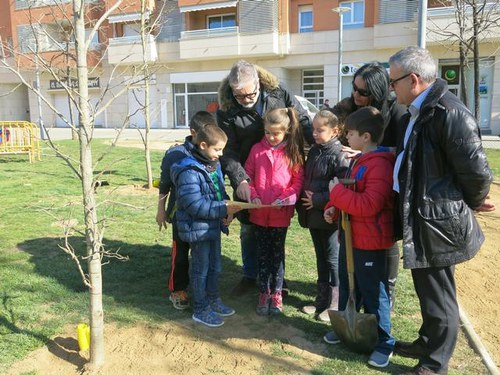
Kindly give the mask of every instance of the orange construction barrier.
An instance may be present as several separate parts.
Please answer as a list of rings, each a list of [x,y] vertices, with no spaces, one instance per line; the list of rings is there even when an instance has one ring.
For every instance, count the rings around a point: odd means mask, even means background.
[[[38,127],[33,123],[25,121],[0,121],[0,155],[15,154],[28,154],[30,163],[36,160],[41,160],[41,153],[38,133],[39,135]]]

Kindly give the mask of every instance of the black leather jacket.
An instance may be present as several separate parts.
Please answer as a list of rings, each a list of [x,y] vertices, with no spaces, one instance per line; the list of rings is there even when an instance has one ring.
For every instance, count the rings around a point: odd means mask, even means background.
[[[342,145],[338,139],[335,138],[324,144],[314,144],[309,151],[305,165],[304,176],[301,198],[305,197],[305,191],[309,191],[313,192],[313,208],[309,209],[305,208],[301,199],[298,200],[296,206],[299,224],[304,228],[331,230],[333,233],[337,228],[337,222],[329,224],[324,220],[323,213],[325,207],[329,200],[329,183],[334,177],[343,178],[349,166],[349,161],[342,152]]]
[[[398,177],[400,189],[399,200],[399,209],[402,226],[404,268],[422,268],[450,266],[470,259],[476,254],[484,240],[484,236],[472,210],[481,206],[487,196],[492,179],[492,175],[482,146],[478,124],[470,112],[456,96],[449,92],[445,80],[437,79],[421,107],[420,112],[409,139]]]

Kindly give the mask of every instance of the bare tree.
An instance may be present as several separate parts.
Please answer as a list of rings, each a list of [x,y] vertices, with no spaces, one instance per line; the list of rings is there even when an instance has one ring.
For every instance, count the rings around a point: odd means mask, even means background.
[[[480,62],[480,44],[491,38],[500,25],[500,2],[497,0],[439,0],[434,2],[443,6],[450,6],[454,8],[454,12],[455,20],[444,26],[439,26],[433,19],[429,20],[434,24],[435,28],[433,31],[434,35],[446,48],[459,54],[460,83],[460,95],[463,102],[468,106],[469,100],[467,93],[468,84],[465,73],[472,65],[473,71],[473,82],[474,108],[473,112],[477,120],[480,121],[480,95],[479,88],[480,76],[479,72]]]
[[[91,367],[99,368],[104,362],[105,355],[104,344],[104,312],[102,300],[102,264],[104,259],[111,257],[123,259],[117,252],[105,250],[103,243],[105,220],[99,216],[95,190],[96,181],[100,176],[95,173],[95,164],[101,161],[103,156],[97,158],[97,162],[93,161],[92,144],[95,118],[101,113],[118,97],[144,78],[133,77],[128,80],[122,78],[113,81],[118,67],[113,68],[110,73],[111,77],[104,88],[96,106],[90,104],[88,84],[90,67],[87,62],[91,41],[109,15],[121,6],[123,0],[116,0],[105,9],[102,4],[83,0],[60,1],[54,0],[47,7],[49,13],[43,14],[36,19],[29,17],[30,26],[36,49],[30,48],[23,53],[21,46],[13,46],[8,54],[15,57],[9,61],[3,52],[0,60],[1,64],[17,76],[22,84],[35,93],[46,106],[68,125],[77,136],[79,144],[80,157],[77,162],[69,156],[63,154],[49,136],[47,142],[81,181],[84,219],[84,232],[86,243],[86,255],[80,258],[68,240],[75,229],[75,221],[68,220],[65,226],[65,241],[60,247],[75,260],[84,283],[89,289],[89,316],[91,332],[90,361]],[[32,84],[31,73],[28,68],[21,69],[21,60],[26,64],[49,75],[57,85],[65,91],[70,102],[70,118],[66,117],[41,90],[40,86]],[[58,26],[64,24],[64,31],[56,32],[59,36],[63,34],[64,45],[41,25],[42,20],[51,17]],[[91,11],[97,11],[91,7],[99,7],[100,16],[93,24],[90,33],[86,35],[87,14]],[[46,59],[40,46],[40,36],[45,41],[51,42],[58,48]],[[130,114],[124,121],[110,147],[114,146],[122,130],[128,123]],[[73,105],[76,109],[77,121],[71,114]],[[107,93],[112,93],[110,101],[103,100]],[[82,265],[82,260],[87,262],[87,274]],[[31,8],[27,7],[30,14]]]
[[[151,161],[150,146],[151,115],[150,94],[150,86],[149,82],[154,73],[154,63],[151,49],[153,48],[151,44],[154,34],[162,27],[161,17],[167,2],[163,2],[162,6],[153,14],[150,0],[141,0],[141,12],[140,29],[142,56],[142,62],[141,73],[144,78],[143,82],[145,95],[142,110],[144,114],[145,123],[144,136],[141,132],[141,137],[144,145],[144,149],[147,177],[147,186],[149,189],[153,188],[153,177]]]
[[[97,209],[93,183],[93,167],[91,143],[92,137],[92,124],[90,116],[88,85],[87,52],[88,46],[85,40],[85,15],[84,0],[73,0],[73,12],[75,39],[75,45],[77,65],[77,78],[79,90],[79,128],[80,156],[80,171],[82,186],[86,241],[90,287],[90,297],[91,363],[96,366],[101,366],[104,362],[104,314],[102,302],[102,271],[101,266],[102,232],[99,226]]]
[[[145,134],[143,138],[147,177],[147,185],[149,189],[153,188],[153,181],[151,161],[150,150],[149,137],[151,126],[150,99],[150,90],[149,86],[150,72],[150,67],[148,53],[148,45],[150,42],[151,29],[147,24],[146,12],[150,11],[147,6],[148,0],[141,0],[141,43],[143,62],[145,97],[144,108],[143,108],[145,120]]]

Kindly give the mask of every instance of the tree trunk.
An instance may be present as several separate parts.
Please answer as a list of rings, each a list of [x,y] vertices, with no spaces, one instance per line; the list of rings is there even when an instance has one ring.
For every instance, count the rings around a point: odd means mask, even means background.
[[[144,105],[145,125],[144,147],[147,175],[147,183],[148,189],[153,189],[153,181],[150,151],[149,138],[151,126],[150,105],[150,99],[149,82],[150,76],[147,44],[149,41],[149,28],[146,27],[146,0],[141,0],[141,38],[143,58],[143,67],[145,90],[145,101]]]
[[[479,124],[480,122],[480,105],[479,84],[480,80],[479,69],[480,65],[479,52],[479,26],[477,2],[476,0],[472,0],[472,4],[473,32],[473,48],[474,70],[474,115]]]
[[[465,72],[468,65],[468,47],[466,44],[466,25],[467,19],[465,16],[465,3],[461,0],[456,0],[457,16],[456,14],[457,23],[459,27],[459,64],[460,86],[460,97],[463,103],[468,107],[468,102],[467,87],[466,76]]]
[[[88,84],[87,53],[85,45],[85,28],[84,19],[85,15],[84,0],[73,0],[75,43],[77,62],[77,74],[79,93],[79,126],[78,131],[80,146],[80,155],[85,224],[86,244],[88,258],[90,289],[90,328],[91,332],[90,365],[99,368],[104,362],[104,328],[102,298],[101,246],[102,238],[98,224],[98,217],[93,182],[93,169],[91,143],[92,135],[92,125],[90,119]]]

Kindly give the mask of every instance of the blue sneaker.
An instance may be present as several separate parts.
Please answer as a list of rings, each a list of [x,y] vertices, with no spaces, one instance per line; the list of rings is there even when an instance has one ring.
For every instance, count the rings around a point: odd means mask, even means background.
[[[340,343],[340,339],[337,336],[334,331],[330,331],[323,336],[324,341],[329,344],[336,344]]]
[[[197,322],[205,325],[209,327],[218,327],[223,325],[224,323],[223,319],[216,313],[209,308],[206,309],[199,313],[195,313],[192,315],[192,319]]]
[[[210,303],[210,306],[211,310],[221,316],[226,317],[230,316],[234,314],[235,314],[235,310],[227,305],[223,304],[220,298],[219,298],[214,301]]]
[[[370,356],[368,363],[370,365],[378,368],[382,368],[386,367],[389,363],[389,361],[392,356],[392,352],[388,354],[384,354],[377,351],[374,351]]]

